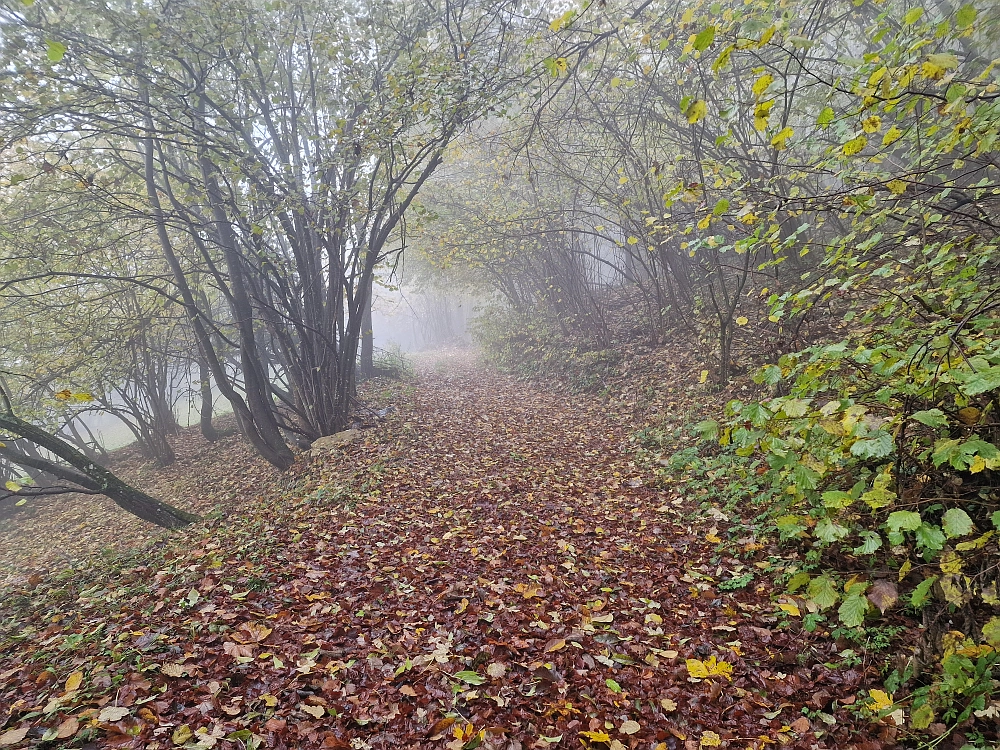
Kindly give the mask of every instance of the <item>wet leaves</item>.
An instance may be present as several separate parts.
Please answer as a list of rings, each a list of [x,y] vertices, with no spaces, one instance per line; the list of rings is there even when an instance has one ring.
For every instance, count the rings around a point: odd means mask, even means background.
[[[46,583],[22,595],[27,603],[17,642],[4,635],[0,666],[4,691],[24,697],[11,711],[7,732],[26,732],[8,744],[39,744],[43,732],[93,731],[104,746],[292,747],[526,750],[531,747],[694,748],[751,737],[761,744],[783,742],[802,709],[819,694],[836,725],[809,739],[820,748],[841,746],[857,727],[844,702],[862,687],[863,673],[827,665],[834,653],[819,638],[781,625],[766,590],[718,587],[743,569],[676,511],[685,500],[650,485],[631,462],[625,427],[608,419],[595,399],[568,399],[474,369],[461,358],[447,371],[428,373],[417,387],[395,386],[396,415],[330,455],[304,458],[287,477],[239,494],[240,511],[225,522],[189,531],[108,575],[65,580],[58,598]],[[48,716],[36,711],[57,699]]]

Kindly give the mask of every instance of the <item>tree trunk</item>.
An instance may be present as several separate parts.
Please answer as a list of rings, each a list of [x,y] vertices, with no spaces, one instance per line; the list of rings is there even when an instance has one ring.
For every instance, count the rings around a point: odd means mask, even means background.
[[[214,398],[212,390],[211,372],[204,356],[198,356],[200,394],[201,398],[200,415],[200,429],[204,438],[210,442],[216,441],[219,435],[212,422],[214,405]]]
[[[45,449],[70,464],[76,471],[69,475],[70,470],[46,459],[33,460],[30,465],[47,470],[57,476],[68,478],[87,489],[99,491],[129,513],[164,528],[175,529],[199,520],[198,516],[158,500],[124,482],[111,472],[99,465],[58,437],[17,417],[12,412],[0,413],[0,429],[22,437]],[[8,458],[16,460],[13,455],[8,454]]]
[[[360,359],[360,375],[362,379],[371,378],[374,374],[374,344],[372,319],[373,283],[370,279],[363,304],[362,333]]]

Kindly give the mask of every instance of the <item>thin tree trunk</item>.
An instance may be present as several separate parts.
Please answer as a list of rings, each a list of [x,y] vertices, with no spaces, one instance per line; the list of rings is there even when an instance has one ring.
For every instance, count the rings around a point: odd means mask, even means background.
[[[85,488],[102,493],[128,512],[144,520],[164,528],[175,529],[199,520],[198,516],[160,501],[129,485],[108,470],[99,465],[61,439],[17,417],[12,412],[0,413],[0,429],[23,437],[64,460],[86,478],[82,479],[74,476],[73,481]],[[55,475],[67,477],[67,469],[47,460],[41,459],[30,462],[36,468],[44,467]]]
[[[200,394],[201,398],[200,415],[200,429],[204,438],[210,442],[216,441],[219,435],[212,422],[214,405],[214,398],[212,390],[211,372],[204,357],[199,355],[198,360]]]
[[[362,379],[369,378],[374,375],[374,343],[372,318],[373,284],[371,279],[367,286],[366,298],[363,303],[362,333],[360,359],[360,374]]]

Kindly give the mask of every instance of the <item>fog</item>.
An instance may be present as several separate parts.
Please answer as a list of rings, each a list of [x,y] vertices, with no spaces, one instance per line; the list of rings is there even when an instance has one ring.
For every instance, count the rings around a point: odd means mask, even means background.
[[[376,287],[372,315],[372,328],[377,361],[380,356],[410,353],[446,346],[466,346],[472,344],[468,328],[481,302],[466,293],[426,292]],[[89,413],[82,420],[105,449],[116,449],[132,443],[136,440],[130,429],[116,416],[105,413]],[[196,425],[200,417],[200,394],[192,373],[179,373],[175,381],[177,385],[174,406],[174,412],[181,426]],[[215,390],[214,411],[217,416],[232,413],[232,408],[227,399]]]

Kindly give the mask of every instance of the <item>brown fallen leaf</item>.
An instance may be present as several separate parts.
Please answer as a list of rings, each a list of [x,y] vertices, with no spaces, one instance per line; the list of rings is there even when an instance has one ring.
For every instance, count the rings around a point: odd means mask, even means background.
[[[882,579],[875,582],[872,586],[867,596],[870,601],[883,613],[884,613],[898,601],[898,589],[895,583],[887,579]]]
[[[79,730],[80,726],[79,720],[75,717],[69,717],[59,724],[56,731],[56,737],[59,739],[67,739],[76,735]]]
[[[9,730],[1,735],[0,736],[0,746],[8,746],[20,743],[26,736],[30,728],[26,726],[16,729]]]
[[[428,736],[432,739],[440,735],[455,724],[456,720],[451,717],[443,717],[435,722],[428,731]]]
[[[403,685],[399,688],[399,692],[404,695],[411,697],[415,697],[418,695],[412,686],[408,685]]]
[[[795,720],[789,725],[797,734],[801,735],[807,732],[811,729],[811,724],[808,718],[803,716]]]
[[[130,710],[126,707],[112,706],[106,706],[101,711],[98,717],[98,721],[102,723],[119,721],[130,714]]]
[[[265,722],[264,727],[268,732],[281,732],[287,725],[287,721],[282,719],[272,718]]]
[[[627,720],[621,724],[620,730],[623,734],[630,735],[638,733],[642,726],[637,722],[633,720]]]
[[[565,639],[552,639],[545,644],[544,651],[545,653],[549,653],[557,651],[563,649],[566,645]]]

